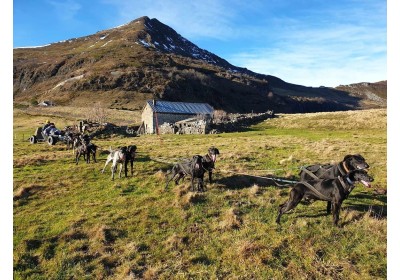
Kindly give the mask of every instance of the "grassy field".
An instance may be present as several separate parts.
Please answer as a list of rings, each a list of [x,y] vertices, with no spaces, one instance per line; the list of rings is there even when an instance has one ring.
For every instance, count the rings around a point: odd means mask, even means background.
[[[37,125],[47,118],[46,114],[27,114],[23,111],[14,110],[14,172],[13,177],[14,199],[13,215],[14,221],[14,279],[386,279],[386,227],[386,195],[377,194],[375,190],[387,189],[386,166],[386,110],[375,110],[295,115],[283,115],[251,127],[247,132],[212,135],[169,135],[126,138],[119,137],[93,140],[101,149],[98,155],[99,162],[87,164],[82,160],[76,166],[72,152],[59,143],[53,146],[42,143],[32,145],[26,140]],[[339,223],[341,227],[334,227],[331,216],[325,214],[325,202],[317,201],[309,205],[301,204],[289,214],[282,217],[280,228],[275,222],[278,206],[288,198],[290,187],[279,187],[264,177],[277,176],[296,181],[300,166],[315,163],[339,162],[347,154],[361,153],[371,166],[369,173],[375,178],[372,189],[366,189],[360,183],[343,204]],[[186,179],[179,185],[170,184],[168,190],[164,190],[166,171],[172,166],[167,163],[196,154],[204,154],[212,144],[222,152],[216,164],[215,182],[207,185],[206,193],[193,193],[189,191],[190,180]],[[99,173],[104,165],[108,147],[136,144],[139,152],[134,168],[134,177],[111,180],[111,172]],[[58,128],[71,123],[71,118],[59,114],[52,117]]]

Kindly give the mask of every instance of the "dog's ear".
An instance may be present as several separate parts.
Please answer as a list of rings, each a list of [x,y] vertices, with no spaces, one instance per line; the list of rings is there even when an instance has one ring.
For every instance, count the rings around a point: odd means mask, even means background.
[[[347,155],[345,156],[343,161],[345,161],[353,157],[353,155]]]
[[[356,157],[360,160],[364,160],[365,162],[365,158],[359,154],[355,154],[354,157]]]
[[[137,148],[136,145],[130,145],[130,147],[129,145],[127,149],[129,153],[134,152],[135,152]]]

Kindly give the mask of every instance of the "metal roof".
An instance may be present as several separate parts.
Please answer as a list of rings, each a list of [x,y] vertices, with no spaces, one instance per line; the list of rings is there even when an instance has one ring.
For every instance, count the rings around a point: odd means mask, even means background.
[[[147,103],[151,108],[154,111],[158,113],[164,113],[187,114],[212,114],[214,110],[209,104],[205,103],[193,103],[181,102],[159,101],[160,100],[155,101],[155,105],[153,104],[153,100],[148,100]]]

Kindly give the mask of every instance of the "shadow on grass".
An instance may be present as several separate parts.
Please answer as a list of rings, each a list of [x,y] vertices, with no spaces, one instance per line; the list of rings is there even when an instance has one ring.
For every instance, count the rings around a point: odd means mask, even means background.
[[[127,186],[123,188],[121,193],[120,195],[122,196],[127,195],[135,191],[136,187],[134,185],[131,185]]]
[[[387,206],[385,205],[379,205],[363,204],[359,204],[347,203],[346,207],[342,207],[342,211],[346,209],[351,211],[366,212],[370,212],[371,216],[378,219],[382,219],[387,217]]]
[[[148,155],[140,154],[136,156],[135,161],[136,162],[147,162],[151,161],[151,159]]]
[[[296,218],[316,218],[320,217],[329,216],[333,214],[328,214],[325,210],[321,211],[323,210],[319,211],[317,212],[319,213],[309,214],[300,214],[296,215]]]
[[[387,203],[387,196],[385,195],[379,195],[371,194],[366,192],[362,192],[364,193],[350,194],[351,198],[358,200],[368,200],[375,199],[380,201],[384,203]]]
[[[294,184],[285,181],[296,181],[292,178],[278,177],[274,176],[264,177],[259,177],[248,175],[232,175],[219,179],[217,179],[216,182],[217,183],[225,185],[225,188],[232,190],[236,190],[241,189],[252,187],[254,184],[268,186],[273,186],[281,188],[288,188]]]

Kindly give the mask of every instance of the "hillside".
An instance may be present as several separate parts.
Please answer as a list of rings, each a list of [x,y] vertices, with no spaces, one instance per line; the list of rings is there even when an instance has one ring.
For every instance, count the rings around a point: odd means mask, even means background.
[[[268,110],[279,112],[300,112],[335,111],[364,108],[364,103],[369,108],[386,107],[385,100],[377,100],[367,95],[348,93],[347,88],[307,87],[288,83],[274,76],[258,74],[243,68],[234,66],[225,60],[195,45],[180,35],[174,30],[155,19],[142,17],[124,25],[79,38],[75,38],[41,47],[14,49],[13,77],[14,81],[14,102],[18,104],[34,104],[43,100],[51,100],[57,104],[80,107],[89,106],[95,101],[101,103],[103,107],[134,110],[140,110],[147,99],[162,99],[172,101],[207,102],[217,109],[222,109],[228,112],[262,112]]]
[[[347,92],[351,95],[362,99],[363,107],[367,108],[376,106],[377,104],[381,104],[382,106],[386,106],[387,96],[387,81],[382,81],[374,83],[368,83],[366,82],[362,83],[358,83],[347,85],[339,85],[336,89]]]

